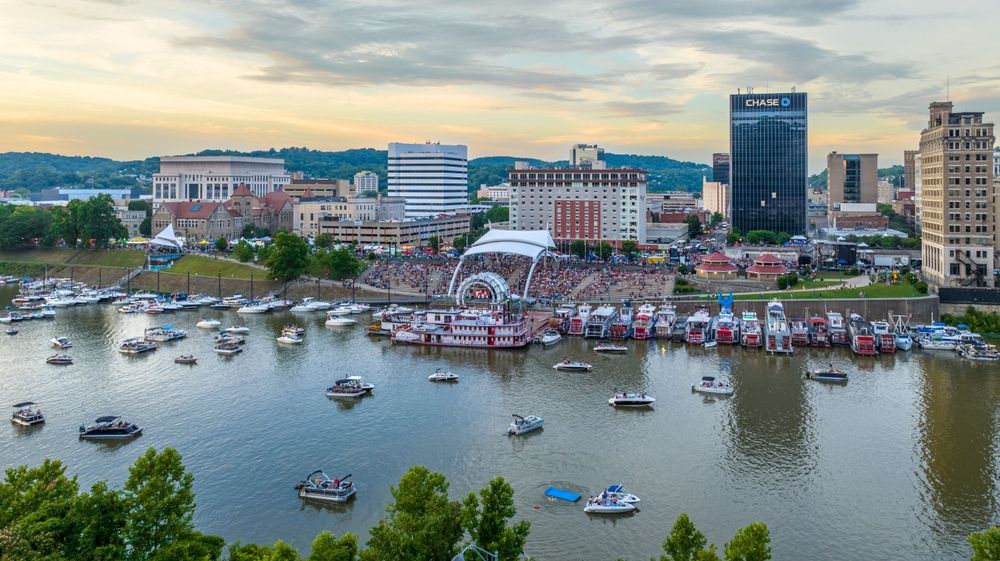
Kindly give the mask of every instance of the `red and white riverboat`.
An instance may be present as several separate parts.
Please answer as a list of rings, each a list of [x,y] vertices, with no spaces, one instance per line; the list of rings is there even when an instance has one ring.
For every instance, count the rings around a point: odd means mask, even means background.
[[[527,323],[523,316],[510,313],[502,309],[483,310],[479,309],[446,309],[415,313],[411,322],[396,329],[392,335],[392,342],[420,345],[478,348],[522,348],[530,342]]]

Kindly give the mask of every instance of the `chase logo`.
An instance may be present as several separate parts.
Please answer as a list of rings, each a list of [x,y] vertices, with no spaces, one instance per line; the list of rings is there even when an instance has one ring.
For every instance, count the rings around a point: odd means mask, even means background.
[[[792,104],[790,98],[786,97],[782,97],[780,100],[780,105],[783,107],[788,107]]]

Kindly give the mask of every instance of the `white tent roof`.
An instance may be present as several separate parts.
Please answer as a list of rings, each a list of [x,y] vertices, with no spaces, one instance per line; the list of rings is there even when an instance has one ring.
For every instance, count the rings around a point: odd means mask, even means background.
[[[465,252],[465,256],[490,253],[499,253],[520,255],[536,259],[543,253],[556,247],[550,234],[547,230],[529,231],[516,231],[495,229],[491,228]]]
[[[178,239],[175,234],[172,224],[169,224],[149,242],[150,244],[180,249],[184,246]]]

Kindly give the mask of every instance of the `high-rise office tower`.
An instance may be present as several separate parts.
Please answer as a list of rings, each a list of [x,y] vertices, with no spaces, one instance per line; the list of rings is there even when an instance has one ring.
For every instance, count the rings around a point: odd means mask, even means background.
[[[745,233],[754,230],[767,230],[795,235],[805,233],[807,205],[807,156],[808,124],[807,95],[803,93],[778,93],[774,94],[738,94],[730,96],[730,135],[732,222],[734,227]]]
[[[444,145],[437,143],[414,144],[390,143],[388,147],[388,194],[392,197],[403,197],[406,201],[406,218],[428,217],[446,213],[453,213],[468,207],[467,176],[467,147],[463,145]]]
[[[993,286],[993,276],[990,272],[994,261],[994,231],[995,223],[992,154],[995,139],[993,123],[983,122],[983,112],[954,112],[952,102],[931,102],[928,125],[921,133],[920,147],[921,163],[921,221],[923,274],[928,281],[943,287],[966,286]]]
[[[831,212],[842,203],[877,203],[878,168],[878,154],[841,154],[833,151],[827,158],[829,205]]]
[[[917,150],[904,150],[904,173],[903,190],[915,190],[915,158],[919,151]]]
[[[729,183],[730,165],[730,155],[727,153],[713,153],[713,165],[712,182],[727,184]]]
[[[378,176],[376,173],[369,171],[362,171],[354,174],[354,187],[356,193],[374,192],[378,192]]]

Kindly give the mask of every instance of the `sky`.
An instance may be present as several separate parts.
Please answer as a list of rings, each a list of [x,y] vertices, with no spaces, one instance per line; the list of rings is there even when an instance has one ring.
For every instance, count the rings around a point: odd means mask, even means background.
[[[410,0],[0,0],[0,151],[38,151],[129,159],[187,153],[209,148],[260,149],[296,146],[333,150],[429,140],[469,145],[470,156],[508,155],[565,160],[571,143],[597,143],[613,153],[640,153],[708,163],[713,152],[728,152],[728,95],[752,85],[755,93],[789,91],[809,93],[810,169],[819,172],[829,151],[880,153],[880,166],[901,163],[903,150],[916,148],[930,102],[950,97],[958,110],[985,111],[992,122],[1000,112],[1000,13],[995,0],[874,0],[571,0],[481,2]]]

